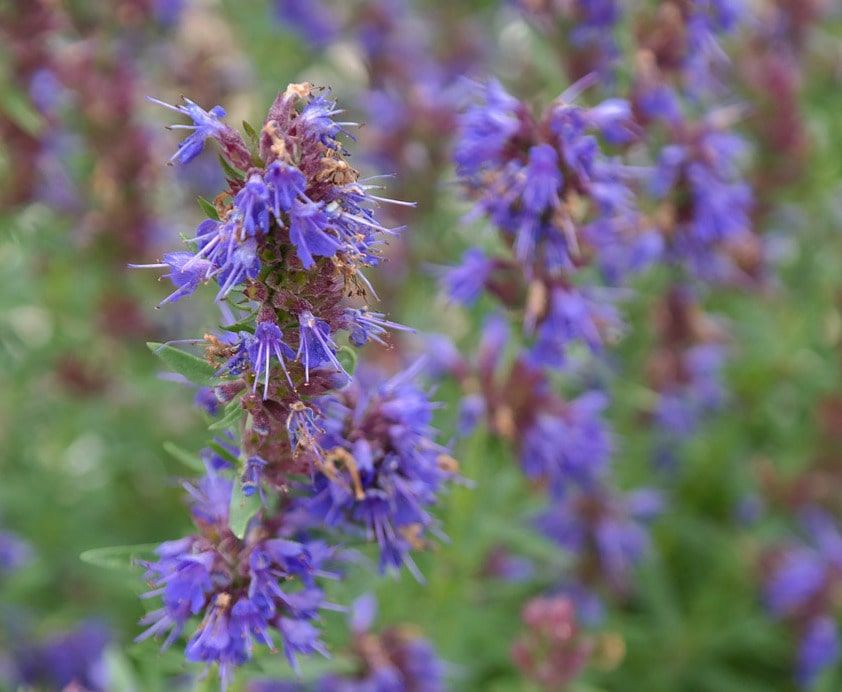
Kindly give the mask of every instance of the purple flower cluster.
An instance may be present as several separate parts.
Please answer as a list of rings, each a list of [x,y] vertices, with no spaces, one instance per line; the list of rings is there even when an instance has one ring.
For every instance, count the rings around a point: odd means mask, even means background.
[[[246,692],[303,692],[309,688],[319,692],[439,692],[445,689],[445,667],[431,644],[412,628],[407,626],[391,627],[379,633],[371,632],[376,614],[376,601],[371,594],[360,597],[353,603],[350,614],[349,623],[352,636],[350,651],[355,670],[351,673],[342,675],[330,674],[319,679],[311,686],[283,681],[268,680],[257,680],[250,683]]]
[[[372,595],[364,595],[353,604],[350,620],[350,627],[353,637],[352,648],[359,669],[351,676],[328,676],[319,681],[317,688],[319,692],[357,692],[397,690],[405,690],[409,692],[439,692],[445,689],[445,673],[444,666],[431,643],[422,637],[410,627],[392,627],[378,634],[370,632],[376,616],[376,602]]]
[[[4,43],[9,46],[17,88],[28,95],[34,112],[23,117],[31,124],[22,128],[11,119],[0,117],[0,129],[14,163],[8,194],[10,203],[39,200],[72,218],[78,245],[96,244],[120,264],[152,247],[160,225],[153,190],[162,178],[154,163],[155,137],[140,116],[141,57],[136,46],[116,29],[112,35],[77,6],[38,1],[7,11],[2,18]],[[158,8],[177,19],[176,3],[147,0],[140,2],[122,2],[124,13],[112,7],[119,24],[155,25]]]
[[[806,540],[781,547],[769,555],[766,573],[765,594],[767,605],[773,615],[789,623],[798,634],[800,642],[796,665],[796,677],[802,686],[809,687],[822,671],[835,663],[839,657],[839,634],[836,622],[837,593],[842,582],[842,535],[835,520],[823,510],[813,507],[803,510],[801,518]]]
[[[779,188],[795,183],[805,171],[809,149],[809,136],[801,98],[804,82],[804,50],[813,29],[821,25],[832,5],[822,0],[806,0],[802,2],[779,1],[770,3],[747,24],[743,50],[738,53],[734,62],[741,78],[741,84],[752,104],[749,125],[763,155],[754,168],[752,181],[759,201],[769,201],[757,211],[765,213],[771,210]]]
[[[738,249],[751,243],[753,238],[751,216],[753,197],[750,187],[741,177],[740,166],[746,147],[743,139],[725,129],[715,113],[706,121],[696,124],[682,122],[673,127],[671,143],[660,149],[650,191],[657,202],[667,201],[662,210],[662,234],[668,239],[667,248],[668,259],[682,263],[695,275],[707,281],[729,279],[740,269]]]
[[[367,160],[377,167],[400,173],[395,183],[401,192],[430,204],[435,203],[436,183],[448,163],[447,145],[451,139],[461,99],[461,78],[481,61],[483,52],[468,12],[452,7],[420,12],[410,0],[364,0],[358,3],[316,2],[303,3],[281,0],[277,3],[278,18],[283,26],[297,33],[315,48],[321,48],[341,35],[351,40],[363,59],[368,75],[368,87],[361,94],[357,105],[367,125],[360,135]]]
[[[521,615],[524,631],[512,647],[512,658],[525,677],[535,682],[543,689],[564,689],[581,671],[590,657],[594,647],[594,642],[580,631],[574,603],[564,596],[534,598],[525,605]]]
[[[104,692],[111,688],[104,656],[105,650],[111,639],[108,628],[102,622],[91,620],[80,624],[69,631],[54,635],[42,641],[29,641],[27,635],[10,645],[10,668],[0,671],[0,683],[8,684],[15,689],[23,686],[29,689],[86,690],[90,692]]]
[[[338,36],[339,28],[335,13],[319,0],[313,0],[303,3],[298,0],[275,0],[275,13],[279,22],[299,35],[315,48],[322,48],[332,42]]]
[[[475,247],[466,251],[461,265],[442,273],[442,286],[453,301],[470,306],[483,294],[491,295],[522,326],[512,339],[498,318],[489,323],[472,364],[446,350],[440,358],[466,391],[461,420],[465,429],[484,419],[489,430],[514,444],[527,477],[550,489],[551,507],[538,518],[538,529],[577,557],[570,583],[575,590],[602,582],[614,592],[628,591],[632,567],[645,555],[649,544],[647,523],[661,511],[662,497],[651,489],[617,492],[610,475],[611,436],[601,416],[609,401],[605,390],[587,392],[565,403],[556,393],[552,372],[578,373],[588,354],[599,356],[623,329],[614,286],[626,282],[629,275],[660,262],[679,278],[656,315],[658,346],[646,371],[656,396],[651,419],[672,438],[690,435],[702,414],[721,405],[725,395],[719,381],[727,343],[720,325],[702,312],[697,294],[683,282],[751,281],[757,276],[761,253],[752,229],[753,194],[743,178],[746,145],[732,130],[739,114],[737,109],[713,109],[701,120],[689,116],[701,99],[718,92],[722,53],[717,38],[735,27],[741,14],[735,3],[669,2],[641,21],[636,69],[629,101],[612,96],[592,106],[578,105],[598,80],[609,86],[605,68],[614,58],[609,40],[620,9],[613,3],[538,3],[522,8],[545,28],[578,19],[578,28],[598,27],[588,71],[576,72],[579,46],[567,51],[571,73],[581,78],[539,116],[494,80],[480,87],[477,99],[463,113],[453,155],[460,181],[476,205],[475,216],[485,217],[498,229],[507,251],[490,255]],[[501,367],[503,349],[514,342],[515,355]],[[629,166],[625,161],[650,162],[648,166]]]
[[[59,8],[45,0],[37,0],[18,7],[6,7],[0,10],[0,35],[5,46],[8,74],[14,85],[21,93],[30,95],[37,112],[33,117],[16,118],[6,109],[0,116],[0,135],[4,143],[4,153],[9,160],[7,169],[15,174],[9,175],[0,198],[3,206],[19,205],[36,199],[44,181],[41,174],[47,165],[37,166],[36,162],[55,162],[50,145],[56,143],[57,138],[44,136],[47,125],[56,123],[50,108],[59,92],[55,75],[56,57],[47,38],[66,25],[67,18]],[[60,180],[54,177],[50,182],[57,187]]]
[[[565,46],[565,57],[570,75],[575,79],[594,72],[608,74],[613,69],[620,54],[614,31],[622,18],[622,3],[615,0],[539,0],[512,0],[517,8],[557,46]]]
[[[618,156],[638,141],[639,127],[630,103],[613,97],[588,108],[575,103],[596,80],[588,75],[565,91],[539,118],[495,81],[481,87],[479,100],[463,113],[454,155],[460,179],[480,214],[497,228],[509,253],[490,257],[474,247],[466,252],[461,266],[443,272],[442,283],[450,298],[465,305],[488,293],[520,324],[513,336],[503,316],[488,319],[473,363],[449,356],[446,368],[460,380],[466,393],[461,418],[466,429],[483,418],[489,430],[514,445],[526,477],[548,491],[550,506],[539,519],[537,529],[575,555],[574,575],[566,581],[574,591],[602,583],[614,592],[628,590],[631,569],[648,551],[647,521],[658,513],[658,499],[652,491],[642,490],[623,495],[614,490],[610,461],[615,441],[603,417],[610,401],[604,387],[591,388],[566,400],[558,395],[556,373],[572,375],[604,352],[624,328],[616,304],[620,292],[611,286],[663,256],[664,240],[640,210],[638,196],[645,178],[641,170],[624,165]],[[646,508],[637,508],[637,498],[652,500]],[[505,357],[507,349],[515,351],[511,360]]]
[[[746,10],[744,0],[668,0],[658,4],[657,9],[647,16],[640,17],[637,33],[637,42],[646,55],[651,57],[658,70],[671,76],[694,99],[721,92],[723,87],[721,77],[730,60],[720,44],[722,37],[737,30]]]
[[[362,51],[369,73],[370,90],[363,94],[360,103],[367,125],[364,135],[367,150],[378,165],[402,174],[401,190],[429,204],[435,204],[436,186],[448,163],[448,149],[461,103],[462,81],[483,59],[484,51],[469,12],[453,7],[423,12],[405,0],[367,0],[354,16],[353,32]]]
[[[146,598],[161,597],[162,607],[147,614],[141,622],[148,627],[137,640],[166,634],[165,648],[175,641],[191,618],[199,617],[201,621],[187,643],[185,654],[189,661],[219,664],[223,686],[229,682],[236,667],[250,660],[255,641],[274,651],[274,636],[279,638],[289,663],[295,668],[297,654],[326,653],[315,624],[320,609],[330,607],[316,581],[316,577],[332,577],[321,568],[332,552],[321,542],[291,540],[282,520],[253,522],[239,539],[229,528],[229,511],[233,482],[224,474],[231,466],[214,454],[207,461],[207,475],[194,484],[185,484],[192,499],[192,512],[198,533],[175,541],[164,542],[156,551],[158,560],[146,562],[147,578],[152,587]]]
[[[510,364],[504,362],[505,349],[510,338],[508,326],[503,318],[496,316],[487,321],[477,353],[475,365],[458,356],[446,363],[445,369],[458,378],[468,395],[464,398],[460,415],[460,433],[466,434],[481,421],[498,436],[512,444],[517,453],[527,478],[548,487],[554,497],[562,498],[570,486],[591,487],[597,485],[607,470],[612,447],[611,435],[601,417],[608,400],[599,390],[589,391],[567,402],[555,393],[546,369],[538,367],[528,358],[521,356]],[[444,345],[430,344],[440,355],[444,354]]]
[[[483,287],[505,305],[522,310],[524,331],[536,337],[531,357],[553,367],[559,367],[570,344],[578,341],[597,351],[619,329],[619,321],[607,295],[575,286],[571,278],[590,262],[598,248],[610,242],[617,252],[625,252],[626,259],[615,264],[637,269],[647,261],[641,249],[658,243],[640,226],[628,169],[602,151],[598,137],[623,145],[634,138],[631,108],[626,102],[613,99],[591,108],[576,106],[574,100],[592,80],[586,78],[569,89],[537,120],[525,105],[507,93],[499,83],[492,82],[481,88],[479,101],[464,112],[454,155],[458,172],[470,196],[477,200],[477,211],[489,217],[511,249],[512,258],[486,258],[477,250],[469,251],[460,266],[445,274],[444,280],[453,299],[473,299]]]
[[[429,512],[445,482],[453,477],[457,469],[456,463],[445,448],[433,442],[432,414],[434,407],[426,393],[412,382],[415,372],[423,363],[419,362],[413,368],[386,381],[380,373],[360,369],[349,386],[322,399],[318,404],[326,413],[318,443],[322,451],[313,482],[313,491],[299,503],[306,525],[339,527],[349,534],[357,533],[380,546],[380,569],[398,568],[405,564],[420,579],[420,575],[409,553],[413,548],[423,548],[429,532],[436,532],[437,524]]]
[[[648,383],[658,396],[652,411],[652,418],[657,427],[673,441],[687,438],[695,432],[704,415],[721,407],[726,397],[721,371],[727,356],[726,334],[722,325],[703,311],[697,296],[687,286],[674,286],[657,306],[653,319],[657,341],[646,364]]]
[[[183,251],[169,253],[157,265],[176,288],[163,302],[180,301],[211,280],[218,285],[216,297],[227,325],[221,333],[205,335],[204,368],[210,368],[211,387],[204,381],[200,401],[205,411],[219,411],[220,425],[233,433],[206,455],[207,476],[186,487],[193,500],[194,535],[162,544],[147,568],[151,597],[162,599],[162,606],[147,615],[142,639],[166,634],[165,646],[171,644],[194,616],[202,619],[185,647],[187,660],[218,665],[225,686],[236,668],[250,660],[255,641],[272,649],[279,638],[292,666],[298,654],[324,653],[317,613],[327,605],[316,578],[329,576],[322,564],[336,551],[306,536],[331,528],[380,544],[382,567],[414,566],[408,551],[423,548],[436,523],[428,510],[457,468],[445,449],[434,442],[429,396],[413,383],[418,366],[387,379],[349,366],[355,359],[343,339],[358,347],[372,341],[383,344],[389,330],[406,328],[369,309],[365,299],[374,293],[362,271],[379,263],[382,241],[398,232],[379,223],[374,211],[389,200],[372,193],[376,186],[361,179],[347,161],[342,139],[353,123],[334,120],[341,112],[330,97],[307,84],[293,84],[277,97],[259,131],[246,124],[244,138],[224,123],[221,107],[207,111],[189,100],[174,109],[194,121],[174,158],[183,164],[195,159],[210,139],[220,146],[228,185]],[[234,521],[249,498],[259,504]]]
[[[653,16],[643,18],[638,37],[638,58],[630,96],[636,123],[647,136],[642,140],[654,165],[645,192],[649,197],[649,222],[663,241],[658,259],[672,269],[670,282],[655,320],[658,344],[648,361],[648,380],[657,395],[651,419],[672,441],[692,435],[704,413],[718,408],[726,398],[719,376],[727,356],[726,337],[721,320],[705,313],[703,300],[707,289],[723,285],[754,285],[763,275],[763,248],[754,230],[755,196],[745,177],[745,165],[749,159],[747,143],[734,129],[741,116],[740,108],[706,105],[704,116],[697,116],[699,98],[720,94],[725,87],[720,82],[727,59],[718,42],[721,35],[735,29],[743,12],[741,2],[664,2]]]
[[[592,572],[602,575],[613,590],[622,593],[628,590],[633,567],[647,554],[650,541],[647,526],[649,522],[660,514],[663,508],[663,499],[657,491],[645,487],[622,495],[605,489],[595,492],[574,494],[563,503],[556,503],[537,519],[537,526],[542,533],[578,558],[577,564],[580,573],[575,576],[584,583]]]

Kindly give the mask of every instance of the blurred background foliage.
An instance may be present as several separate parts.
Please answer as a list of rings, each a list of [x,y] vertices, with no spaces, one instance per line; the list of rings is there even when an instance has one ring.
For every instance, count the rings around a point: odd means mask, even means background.
[[[79,559],[85,551],[112,546],[153,544],[182,534],[188,523],[178,477],[186,470],[164,447],[168,441],[190,451],[201,447],[207,421],[192,405],[192,388],[168,381],[144,343],[213,327],[212,311],[181,304],[153,311],[167,290],[145,275],[125,269],[126,260],[149,262],[200,217],[189,185],[164,163],[173,139],[156,131],[160,233],[142,257],[128,258],[80,232],[78,214],[60,212],[39,201],[5,205],[0,214],[0,524],[32,544],[33,560],[23,569],[0,573],[0,652],[62,632],[92,617],[107,623],[112,640],[107,658],[113,690],[172,690],[173,676],[189,670],[178,653],[158,654],[155,642],[132,645],[142,611],[142,575],[121,556],[107,569],[108,552]],[[761,550],[793,532],[793,516],[769,488],[793,483],[823,457],[822,493],[842,510],[842,467],[839,419],[832,424],[836,439],[822,431],[821,402],[842,394],[842,237],[839,232],[842,212],[842,24],[837,12],[823,27],[803,96],[803,112],[813,147],[802,177],[777,198],[766,232],[780,236],[781,259],[776,284],[762,293],[721,290],[711,298],[730,329],[729,403],[677,452],[682,462],[660,469],[651,462],[657,442],[639,417],[642,381],[626,375],[618,383],[610,417],[617,430],[616,472],[623,487],[654,485],[668,489],[668,508],[653,525],[654,548],[637,572],[634,592],[608,609],[592,662],[571,689],[585,691],[709,692],[792,689],[793,636],[763,611]],[[355,571],[329,594],[339,604],[371,590],[380,598],[380,623],[413,622],[432,640],[448,663],[452,690],[528,690],[509,657],[524,601],[556,583],[568,563],[565,554],[531,532],[527,522],[540,505],[504,448],[480,431],[458,445],[456,455],[470,484],[451,491],[439,512],[449,540],[418,560],[426,585],[407,575],[373,581],[368,570]],[[336,97],[354,111],[366,72],[348,41],[315,50],[275,22],[268,2],[188,2],[179,27],[147,31],[123,27],[110,3],[69,2],[78,34],[105,45],[122,32],[133,33],[142,89],[162,99],[174,99],[192,80],[167,68],[167,44],[198,43],[197,34],[214,31],[199,61],[235,65],[231,89],[220,89],[232,122],[256,121],[279,88],[298,80],[333,86]],[[435,180],[396,180],[402,191],[421,190],[426,202],[408,214],[408,260],[385,265],[376,278],[392,317],[424,331],[449,333],[465,349],[473,349],[485,306],[462,311],[438,297],[432,265],[452,264],[466,247],[497,242],[481,222],[468,221],[450,170]],[[493,1],[416,2],[418,13],[447,21],[469,16],[484,33],[483,43],[496,73],[520,96],[545,104],[568,84],[552,49],[537,32]],[[654,272],[636,281],[624,314],[633,327],[611,355],[620,373],[640,373],[652,345],[651,310],[667,278]],[[533,580],[518,582],[492,578],[483,572],[495,548],[529,558],[536,568]],[[327,638],[337,658],[305,665],[305,676],[342,663],[347,634],[343,615],[327,614]],[[6,70],[0,93],[0,108],[25,122],[33,116],[16,105],[24,98]],[[446,383],[439,390],[441,428],[453,437],[457,389]],[[287,676],[286,665],[267,653],[242,677]],[[163,116],[139,102],[140,121],[159,129]],[[757,522],[746,522],[739,513],[749,501],[764,506]],[[842,690],[842,670],[825,675],[820,690]],[[4,186],[20,172],[6,166]],[[83,148],[78,166],[93,169]],[[214,688],[213,680],[185,684]]]

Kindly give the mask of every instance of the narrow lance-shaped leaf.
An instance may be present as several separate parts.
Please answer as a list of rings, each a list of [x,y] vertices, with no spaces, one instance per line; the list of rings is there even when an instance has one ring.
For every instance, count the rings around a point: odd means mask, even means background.
[[[214,368],[205,360],[194,355],[168,345],[148,341],[147,346],[156,355],[171,369],[196,384],[206,386],[213,384],[216,380]]]
[[[152,544],[141,544],[105,547],[87,550],[80,554],[79,558],[82,562],[106,569],[128,571],[135,571],[139,559],[152,557],[154,551],[158,546],[157,542]]]
[[[203,473],[206,471],[203,463],[197,455],[188,451],[173,443],[168,441],[163,444],[163,449],[175,459],[191,469]]]
[[[221,154],[218,158],[227,178],[241,181],[245,179],[245,174],[227,161]]]
[[[229,510],[229,526],[232,532],[241,540],[244,536],[249,520],[260,510],[261,506],[260,500],[257,494],[247,496],[243,493],[242,484],[235,478]]]
[[[222,418],[210,425],[208,429],[211,431],[215,431],[224,430],[228,428],[233,428],[242,419],[243,411],[238,401],[235,400],[231,403],[235,405],[229,407],[225,412]]]
[[[199,205],[205,214],[211,219],[218,221],[220,220],[218,213],[213,203],[203,197],[198,197],[197,201]]]
[[[358,358],[356,352],[348,346],[341,346],[337,351],[337,358],[345,370],[348,375],[353,375],[357,365]]]

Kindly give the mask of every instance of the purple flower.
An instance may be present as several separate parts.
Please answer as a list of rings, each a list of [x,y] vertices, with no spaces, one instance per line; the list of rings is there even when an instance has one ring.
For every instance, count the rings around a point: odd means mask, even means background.
[[[468,395],[461,401],[458,415],[457,430],[460,436],[467,436],[474,430],[481,420],[486,414],[486,405],[485,400],[480,394]]]
[[[770,576],[766,586],[766,597],[770,608],[780,616],[789,615],[803,606],[825,586],[827,574],[825,564],[818,553],[810,549],[802,548],[788,551],[779,565]]]
[[[373,626],[376,619],[378,606],[376,597],[370,593],[366,593],[355,600],[351,605],[348,618],[351,631],[356,634],[368,632]]]
[[[245,470],[241,478],[243,493],[246,497],[258,493],[263,503],[266,502],[261,483],[263,471],[267,465],[267,462],[256,456],[252,456],[247,459]]]
[[[638,214],[628,180],[632,175],[629,170],[604,154],[594,133],[601,133],[608,142],[627,143],[634,135],[630,104],[613,98],[590,110],[571,103],[580,92],[594,83],[591,75],[570,86],[539,119],[495,82],[486,87],[484,102],[469,107],[459,120],[459,129],[454,157],[460,177],[470,195],[477,200],[477,210],[485,214],[501,232],[528,279],[544,274],[555,276],[575,270],[582,260],[580,240],[587,230],[593,235],[597,229],[614,239],[624,239],[630,234],[620,232],[627,227],[636,227]]]
[[[188,537],[159,546],[156,559],[146,563],[150,597],[162,603],[144,618],[141,639],[163,635],[167,647],[193,622],[185,653],[188,660],[218,665],[224,688],[236,668],[251,660],[254,645],[282,646],[293,668],[299,654],[325,653],[317,620],[326,603],[317,579],[331,577],[322,566],[334,551],[300,533],[336,527],[379,543],[383,568],[411,564],[408,551],[421,547],[437,526],[428,511],[441,484],[455,472],[455,462],[432,440],[431,405],[425,394],[408,383],[417,368],[385,383],[365,376],[350,386],[337,354],[337,333],[346,331],[352,344],[383,343],[388,329],[408,329],[368,308],[364,298],[376,295],[362,270],[380,263],[381,241],[403,229],[384,226],[374,214],[382,204],[412,205],[373,194],[378,185],[359,179],[338,139],[353,123],[334,120],[343,111],[308,83],[291,85],[276,97],[250,151],[239,135],[221,122],[222,109],[205,113],[192,102],[174,109],[193,118],[192,132],[174,157],[185,163],[198,154],[208,136],[217,139],[230,166],[223,164],[227,186],[182,253],[171,253],[159,267],[169,269],[176,291],[165,303],[191,294],[201,282],[216,281],[225,334],[206,334],[204,356],[216,379],[212,393],[227,406],[219,423],[233,431],[202,455],[208,472],[198,481],[185,483],[196,531]],[[235,481],[245,496],[259,494],[261,507],[241,506],[229,517]],[[298,341],[294,354],[284,336]]]
[[[321,96],[318,96],[310,100],[301,112],[298,120],[299,124],[309,136],[332,148],[339,148],[336,138],[339,134],[344,132],[343,127],[356,125],[356,123],[344,122],[336,122],[332,117],[343,113],[344,111],[336,108],[336,102]]]
[[[319,631],[310,622],[282,617],[279,621],[279,627],[282,637],[284,652],[286,657],[293,669],[297,670],[296,656],[301,655],[311,655],[318,653],[327,656],[327,651],[319,638]]]
[[[388,329],[410,332],[415,332],[412,329],[386,319],[384,314],[371,311],[367,309],[347,308],[345,312],[346,327],[350,333],[349,339],[356,347],[361,347],[371,340],[385,346],[386,342],[382,337],[386,335]]]
[[[234,287],[246,281],[255,279],[260,271],[260,261],[257,254],[258,249],[256,241],[252,238],[248,238],[242,242],[234,246],[220,266],[216,279],[220,286],[220,290],[217,295],[217,300],[225,298]]]
[[[29,95],[35,107],[43,114],[50,114],[66,97],[66,89],[54,71],[49,68],[40,68],[30,77],[29,88]]]
[[[278,360],[290,388],[294,388],[293,384],[286,366],[286,359],[290,359],[295,357],[293,350],[284,342],[281,330],[273,321],[263,321],[258,323],[254,336],[248,347],[249,358],[255,377],[252,391],[256,391],[259,378],[262,374],[264,381],[263,399],[267,399],[269,390],[271,360],[273,356]]]
[[[265,182],[269,189],[272,212],[280,224],[282,220],[282,213],[286,213],[291,211],[296,200],[304,195],[306,187],[306,179],[299,169],[279,161],[274,161],[269,166],[264,177]]]
[[[147,614],[140,623],[149,627],[135,639],[139,641],[169,633],[162,647],[167,648],[177,639],[190,617],[199,613],[205,605],[207,593],[212,590],[211,571],[215,561],[214,551],[192,552],[200,546],[193,537],[163,543],[156,551],[159,557],[158,561],[146,563],[148,580],[153,586],[153,590],[145,594],[144,598],[162,597],[163,607]]]
[[[4,531],[0,531],[0,573],[14,571],[23,567],[31,561],[33,557],[33,552],[31,547],[28,543],[12,532]]]
[[[832,617],[820,616],[811,621],[807,626],[800,643],[798,653],[796,677],[800,685],[805,688],[811,687],[817,677],[826,669],[835,664],[839,657],[839,638],[838,629],[835,621]]]
[[[652,192],[657,197],[675,196],[679,205],[680,218],[671,234],[672,240],[669,252],[674,259],[683,262],[702,279],[718,279],[730,269],[722,251],[728,244],[746,237],[752,228],[751,213],[753,202],[753,190],[740,178],[739,163],[745,151],[745,142],[737,136],[705,124],[692,141],[667,145],[661,152],[650,182]]]
[[[244,186],[235,197],[234,204],[240,214],[243,231],[248,236],[267,233],[269,229],[269,210],[267,204],[269,200],[269,190],[259,174],[254,173],[249,178]]]
[[[448,296],[453,300],[463,305],[469,305],[475,302],[482,292],[494,267],[494,261],[487,257],[480,249],[470,248],[464,254],[461,262],[458,266],[446,269],[442,274],[442,283]]]
[[[714,90],[718,87],[717,72],[720,66],[728,63],[729,59],[719,44],[717,35],[731,32],[735,28],[743,14],[743,0],[697,0],[689,5],[689,15],[686,20],[687,43],[686,56],[683,66],[686,88],[691,95],[698,96]]]
[[[299,324],[300,334],[298,350],[295,357],[298,362],[302,363],[305,369],[305,382],[309,382],[310,376],[310,370],[329,363],[338,371],[344,373],[344,369],[336,357],[337,348],[332,338],[330,326],[323,320],[316,318],[309,310],[304,310],[299,315]]]
[[[315,262],[314,256],[329,257],[335,255],[341,246],[337,239],[330,235],[327,231],[331,226],[330,219],[319,203],[297,201],[290,213],[290,238],[305,269],[311,268]]]
[[[655,120],[662,120],[668,123],[677,123],[681,118],[681,106],[677,95],[673,89],[666,84],[644,84],[640,86],[635,98],[635,104],[644,117]]]
[[[156,19],[162,24],[168,26],[176,25],[180,19],[184,10],[186,0],[154,0],[153,6]]]
[[[623,579],[646,552],[649,547],[649,536],[647,531],[639,524],[619,518],[607,518],[597,525],[595,532],[595,536],[597,547],[604,569],[616,581]]]
[[[654,415],[656,423],[664,434],[673,439],[687,438],[695,431],[703,415],[719,408],[725,398],[721,378],[721,373],[727,352],[725,347],[717,343],[704,343],[689,348],[680,353],[682,376],[679,381],[671,383],[660,392]]]
[[[151,97],[147,97],[149,101],[189,117],[193,121],[193,125],[172,125],[169,129],[182,129],[194,131],[180,143],[178,149],[170,160],[177,160],[182,164],[186,164],[195,158],[203,151],[205,141],[209,138],[219,139],[222,132],[228,127],[221,122],[221,118],[225,117],[226,113],[222,106],[217,105],[208,112],[189,99],[184,98],[185,105],[172,105]]]
[[[637,134],[633,120],[632,108],[630,103],[624,99],[612,98],[601,102],[589,111],[588,118],[593,127],[600,131],[609,143],[619,145],[628,143],[634,140]]]
[[[216,595],[210,608],[187,645],[185,652],[187,660],[208,663],[218,662],[219,666],[222,689],[226,689],[231,680],[234,668],[248,661],[247,640],[240,625],[232,615],[230,604],[231,597],[226,593]]]
[[[319,0],[308,0],[304,3],[299,0],[275,0],[275,12],[279,22],[293,31],[307,41],[315,48],[321,48],[332,42],[338,35],[339,27],[332,11]]]
[[[199,387],[194,397],[194,404],[212,416],[216,416],[220,408],[220,402],[213,388],[209,387]]]
[[[810,507],[801,513],[802,524],[807,541],[790,544],[772,553],[765,588],[766,603],[773,614],[780,618],[785,618],[799,630],[800,642],[795,676],[803,687],[810,687],[822,670],[837,661],[839,648],[837,627],[833,616],[834,596],[842,577],[842,535],[835,520],[824,511],[815,507]]]
[[[518,115],[519,101],[507,93],[499,81],[493,80],[480,88],[481,102],[471,106],[462,117],[460,136],[456,144],[454,159],[461,175],[472,176],[476,174],[487,164],[497,162],[509,140],[518,131],[520,124]]]
[[[558,156],[554,148],[546,144],[541,144],[531,148],[529,152],[529,161],[525,169],[525,177],[522,198],[524,205],[529,212],[540,215],[549,208],[558,204],[558,191],[562,184],[563,178],[558,166]]]
[[[183,486],[193,500],[191,508],[195,520],[219,527],[224,527],[228,523],[230,499],[232,487],[232,483],[224,472],[228,467],[228,462],[218,463],[219,457],[213,454],[206,454],[203,459],[207,473],[194,483],[185,482]]]
[[[560,415],[553,415],[548,412],[540,413],[528,430],[524,432],[520,450],[520,457],[524,471],[528,477],[547,481],[554,496],[562,498],[571,482],[588,488],[607,468],[612,448],[610,432],[602,418],[602,413],[608,402],[607,397],[601,392],[591,391],[571,402]]]
[[[130,264],[131,268],[169,268],[171,272],[162,276],[171,281],[176,288],[176,290],[159,303],[159,307],[165,304],[177,301],[192,294],[199,285],[207,280],[214,268],[210,261],[198,258],[187,252],[174,252],[163,255],[163,263],[146,265]]]
[[[536,341],[531,351],[531,355],[535,362],[553,367],[560,367],[565,363],[567,350],[575,342],[582,342],[595,352],[601,351],[604,342],[620,331],[622,322],[616,309],[602,296],[598,299],[591,294],[577,289],[567,290],[559,288],[552,291],[550,296],[548,313],[538,327]]]

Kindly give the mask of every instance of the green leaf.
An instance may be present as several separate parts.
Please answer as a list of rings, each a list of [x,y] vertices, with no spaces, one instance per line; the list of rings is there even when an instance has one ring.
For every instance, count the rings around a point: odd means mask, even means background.
[[[261,506],[260,499],[256,493],[248,497],[243,493],[242,484],[239,479],[235,479],[229,509],[229,527],[238,539],[243,539],[249,520],[260,510]]]
[[[216,221],[220,221],[218,213],[214,205],[209,201],[203,197],[199,196],[197,200],[199,205],[208,218],[212,219]]]
[[[251,315],[238,322],[227,325],[219,325],[221,329],[235,334],[244,331],[251,333],[254,333],[255,329],[255,322],[254,317],[256,312]]]
[[[217,380],[213,366],[203,359],[171,346],[154,342],[148,342],[147,346],[156,355],[172,370],[182,375],[190,381],[198,385],[207,386],[214,384]]]
[[[159,544],[153,543],[151,544],[142,544],[106,547],[87,550],[80,554],[79,559],[83,562],[102,568],[113,570],[129,571],[133,572],[137,569],[136,560],[150,557]]]
[[[127,659],[118,648],[109,646],[104,655],[104,659],[110,689],[118,689],[125,692],[135,692],[140,689],[136,673]]]
[[[7,85],[0,93],[0,110],[11,120],[29,135],[36,136],[41,132],[45,125],[44,119],[32,106],[23,94],[17,89]]]
[[[242,125],[245,132],[247,136],[251,139],[256,140],[258,136],[258,134],[254,127],[247,121],[243,119]]]
[[[175,459],[191,469],[204,473],[206,469],[199,456],[184,449],[173,443],[168,441],[163,444],[163,449]]]
[[[239,463],[238,458],[222,445],[215,441],[211,441],[208,446],[220,456],[231,463],[235,466]]]
[[[243,413],[238,400],[233,400],[235,405],[226,411],[222,418],[209,426],[208,430],[213,431],[223,430],[227,428],[232,428],[241,420]]]
[[[221,165],[226,175],[230,179],[243,181],[245,179],[245,175],[243,172],[236,168],[221,155],[218,156]]]
[[[337,351],[336,356],[348,375],[353,375],[355,371],[358,359],[356,351],[348,346],[341,346]]]

